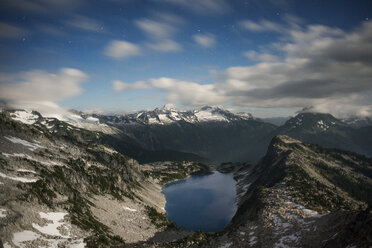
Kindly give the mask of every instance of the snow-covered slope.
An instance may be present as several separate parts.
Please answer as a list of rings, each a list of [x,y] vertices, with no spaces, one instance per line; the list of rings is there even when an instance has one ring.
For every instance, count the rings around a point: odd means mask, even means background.
[[[162,108],[157,108],[153,110],[147,111],[140,111],[133,114],[121,115],[108,116],[100,115],[94,115],[99,118],[100,122],[106,123],[110,125],[131,125],[135,124],[156,125],[163,125],[172,124],[178,122],[196,123],[209,122],[226,122],[242,120],[248,120],[253,119],[252,115],[247,113],[243,113],[235,114],[227,110],[222,109],[218,107],[214,107],[206,106],[199,109],[187,111],[181,111],[174,108],[173,106],[166,105]]]
[[[227,122],[243,120],[250,120],[254,119],[252,115],[248,113],[238,113],[236,114],[224,109],[217,107],[206,106],[199,109],[186,111],[178,110],[172,105],[167,104],[162,108],[157,108],[153,110],[145,111],[140,111],[132,114],[116,115],[84,114],[86,113],[73,110],[62,113],[43,115],[35,111],[19,110],[8,110],[13,119],[29,125],[42,124],[51,127],[50,122],[55,119],[65,122],[75,127],[95,131],[101,131],[107,133],[114,133],[113,126],[122,125],[134,125],[138,124],[147,125],[166,125],[178,122],[196,123],[211,122]]]
[[[30,125],[42,125],[48,128],[52,133],[54,130],[56,120],[62,121],[67,123],[73,127],[69,128],[81,128],[93,131],[99,131],[105,133],[114,133],[116,132],[115,128],[111,127],[106,124],[100,122],[98,118],[75,111],[66,111],[63,113],[50,114],[42,116],[41,114],[35,111],[23,110],[1,110],[9,112],[10,116],[13,120],[19,121],[25,124]]]

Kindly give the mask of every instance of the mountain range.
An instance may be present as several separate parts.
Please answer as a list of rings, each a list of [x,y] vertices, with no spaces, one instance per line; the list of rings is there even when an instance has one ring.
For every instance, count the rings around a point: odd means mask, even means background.
[[[300,113],[289,119],[282,126],[277,126],[262,119],[253,117],[250,113],[234,113],[218,107],[206,106],[196,110],[184,111],[177,110],[172,106],[167,105],[162,108],[146,111],[141,111],[131,114],[118,115],[86,114],[82,112],[74,111],[56,118],[44,118],[38,112],[11,111],[10,115],[16,120],[21,120],[27,124],[42,125],[59,121],[63,121],[71,125],[69,132],[74,128],[83,128],[101,133],[100,141],[113,147],[119,151],[142,162],[147,162],[167,160],[186,160],[220,162],[233,161],[256,161],[264,155],[272,138],[280,134],[284,134],[302,141],[321,145],[327,147],[342,149],[360,153],[372,157],[372,138],[370,134],[372,130],[372,121],[368,118],[360,118],[338,119],[330,114],[318,113]],[[54,132],[61,131],[58,126],[50,124],[49,129]]]
[[[208,174],[214,167],[195,161],[181,162],[175,161],[142,164],[109,144],[113,144],[125,151],[154,159],[155,154],[161,160],[171,155],[180,160],[184,156],[192,154],[174,150],[147,150],[133,137],[123,126],[140,127],[149,134],[161,127],[165,128],[164,135],[169,135],[169,127],[186,126],[183,120],[170,124],[152,124],[146,123],[114,125],[103,121],[108,116],[73,114],[63,117],[65,121],[22,110],[1,111],[0,119],[0,244],[7,247],[206,247],[368,247],[372,241],[372,220],[370,207],[372,196],[372,160],[356,153],[302,142],[286,135],[274,134],[278,132],[288,132],[306,139],[339,133],[344,130],[366,130],[365,136],[369,137],[369,126],[354,127],[328,114],[302,113],[289,120],[281,128],[252,117],[241,119],[236,116],[230,116],[222,109],[204,108],[212,115],[224,116],[225,120],[186,122],[190,127],[189,135],[196,130],[204,131],[208,129],[230,132],[236,128],[236,140],[242,133],[253,139],[257,130],[265,130],[261,137],[270,139],[263,156],[255,163],[224,163],[217,167],[221,173],[233,173],[237,186],[237,212],[228,226],[219,233],[194,232],[178,228],[164,216],[165,199],[161,192],[163,185],[196,174]],[[206,137],[228,138],[211,131]],[[351,136],[339,135],[344,139]],[[248,147],[240,147],[243,152]],[[220,153],[229,154],[227,150]]]

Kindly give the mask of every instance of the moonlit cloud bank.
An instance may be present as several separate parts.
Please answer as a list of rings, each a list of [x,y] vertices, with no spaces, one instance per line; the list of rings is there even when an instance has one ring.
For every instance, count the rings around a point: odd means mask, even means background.
[[[210,84],[205,84],[163,77],[149,80],[148,85],[152,87],[164,90],[168,95],[167,100],[173,102],[179,102],[184,105],[193,106],[224,104],[229,103],[236,106],[243,106],[269,108],[275,108],[280,107],[301,109],[306,107],[312,111],[333,113],[338,116],[355,115],[372,115],[372,22],[370,21],[349,32],[322,25],[311,25],[301,28],[291,25],[282,35],[280,42],[273,43],[257,51],[249,51],[244,54],[247,58],[257,63],[249,66],[236,66],[227,68],[220,79]],[[269,22],[261,21],[257,23],[250,21],[245,21],[245,27],[249,32],[276,31],[283,27]]]
[[[57,73],[51,73],[44,71],[36,70],[18,74],[4,74],[0,75],[0,100],[4,101],[11,107],[33,110],[37,110],[47,114],[64,111],[63,109],[58,106],[57,102],[76,96],[82,93],[81,83],[89,77],[85,73],[79,70],[71,68],[63,68]]]

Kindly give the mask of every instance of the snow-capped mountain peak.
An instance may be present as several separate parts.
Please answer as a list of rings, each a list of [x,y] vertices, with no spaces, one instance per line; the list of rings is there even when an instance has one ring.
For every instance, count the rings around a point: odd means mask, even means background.
[[[170,104],[166,104],[163,108],[157,108],[153,110],[147,111],[140,111],[133,114],[122,115],[120,116],[102,116],[104,115],[97,116],[102,123],[106,123],[112,125],[132,125],[136,124],[147,125],[166,125],[175,123],[180,122],[195,123],[210,122],[229,122],[235,120],[244,120],[253,119],[252,115],[244,113],[235,114],[227,110],[225,110],[219,107],[205,106],[195,110],[177,110],[174,105]]]
[[[222,122],[241,121],[254,119],[252,115],[248,113],[238,113],[236,114],[219,107],[205,106],[195,110],[177,110],[173,104],[168,104],[163,107],[147,111],[140,111],[132,114],[118,115],[84,114],[83,112],[72,110],[61,113],[45,116],[41,116],[38,112],[22,110],[13,111],[9,111],[11,117],[14,119],[30,125],[48,123],[55,119],[65,122],[75,127],[98,131],[102,131],[102,129],[109,128],[109,126],[114,127],[117,125],[167,125],[180,122],[193,123],[218,122]]]
[[[167,104],[165,104],[162,109],[165,110],[176,110],[176,105],[169,103]]]

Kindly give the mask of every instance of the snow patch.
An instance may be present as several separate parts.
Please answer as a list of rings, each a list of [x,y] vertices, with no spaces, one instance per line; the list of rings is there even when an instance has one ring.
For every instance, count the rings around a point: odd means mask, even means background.
[[[196,118],[197,116],[198,121],[202,122],[203,121],[229,121],[226,118],[219,114],[213,114],[213,113],[209,111],[205,111],[201,110],[196,112],[195,113]]]
[[[317,123],[317,126],[323,130],[324,131],[325,131],[330,127],[325,123],[322,121],[324,120],[319,120]]]
[[[20,144],[25,146],[28,147],[29,150],[33,151],[39,148],[46,148],[42,146],[41,145],[29,142],[25,140],[20,139],[15,137],[8,136],[4,136],[4,138],[5,138],[12,142],[13,143]]]
[[[15,157],[26,158],[33,161],[41,164],[47,166],[62,166],[61,164],[53,161],[42,161],[35,159],[32,157],[26,154],[20,153],[15,153],[11,154],[5,153],[4,152],[1,154],[8,158],[9,157]],[[30,172],[32,171],[27,171]],[[63,149],[62,147],[61,149]]]
[[[34,114],[31,113],[33,112],[27,111],[15,111],[15,112],[10,114],[10,117],[14,120],[22,122],[22,123],[30,125],[35,123],[38,120],[39,116]]]
[[[159,114],[158,117],[160,121],[162,124],[167,123],[171,123],[173,122],[167,115],[163,114]]]
[[[16,153],[10,154],[2,152],[2,156],[3,155],[8,158],[9,157],[20,157],[25,158],[32,159],[32,157],[26,154],[22,153]]]
[[[39,235],[32,231],[26,230],[23,231],[19,232],[13,234],[13,238],[12,242],[13,242],[15,246],[20,247],[22,248],[28,246],[25,244],[22,243],[33,241],[41,237]]]
[[[47,213],[39,212],[40,217],[44,219],[46,219],[53,222],[53,223],[48,224],[45,226],[39,226],[38,224],[32,223],[32,226],[39,231],[44,234],[53,236],[57,236],[65,238],[69,238],[71,236],[67,235],[62,235],[58,229],[64,225],[66,225],[66,223],[62,221],[67,214],[68,213],[56,212],[51,212]]]
[[[286,201],[285,204],[290,205],[297,207],[308,217],[318,218],[323,216],[326,214],[320,214],[316,211],[308,209],[304,206],[300,204],[295,203],[290,201]]]
[[[3,245],[4,248],[12,248],[8,242],[5,242]]]
[[[35,171],[24,169],[17,169],[17,172],[23,172],[37,174]]]
[[[5,174],[0,172],[0,177],[7,178],[14,181],[17,181],[25,183],[32,183],[37,181],[39,179],[31,179],[20,177],[14,177],[8,176]]]
[[[124,206],[123,209],[131,212],[135,212],[138,210]]]
[[[249,241],[249,245],[252,246],[256,244],[257,242],[257,238],[255,236],[251,236],[253,237],[250,237]]]
[[[288,246],[288,244],[289,242],[292,246],[293,242],[295,245],[298,241],[298,237],[295,235],[294,234],[290,235],[281,237],[279,241],[276,243],[275,243],[273,247],[276,248],[286,248],[291,246]]]
[[[103,146],[104,150],[109,153],[112,154],[118,153],[117,152],[117,151],[113,149],[109,148],[105,146]]]
[[[155,118],[149,118],[148,121],[149,124],[152,124],[159,123],[157,119]]]
[[[228,242],[230,243],[226,243],[223,245],[219,247],[221,248],[229,248],[232,244],[232,242]]]
[[[6,214],[4,214],[8,211],[4,210],[6,209],[0,208],[0,218],[5,218],[6,216]]]

